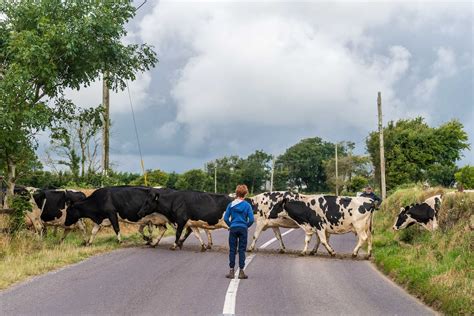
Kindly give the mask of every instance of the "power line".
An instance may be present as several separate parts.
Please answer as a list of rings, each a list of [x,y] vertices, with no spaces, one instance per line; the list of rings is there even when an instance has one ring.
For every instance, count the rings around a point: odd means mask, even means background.
[[[126,84],[129,98],[132,115],[135,133],[136,135],[137,144],[138,146],[141,163],[141,165],[144,177],[145,186],[147,186],[147,175],[145,170],[143,158],[141,149],[141,145],[138,133],[138,131],[135,117],[133,105],[130,91],[128,81],[126,81]]]

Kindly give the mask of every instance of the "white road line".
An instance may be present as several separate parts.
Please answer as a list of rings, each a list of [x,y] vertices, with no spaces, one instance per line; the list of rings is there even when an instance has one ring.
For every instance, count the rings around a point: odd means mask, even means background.
[[[259,249],[263,249],[270,245],[272,243],[276,241],[278,239],[275,237],[271,239],[262,245],[263,246],[258,247]],[[294,230],[293,228],[281,234],[282,237],[289,233],[293,231]]]
[[[235,306],[238,288],[240,281],[241,280],[237,278],[235,278],[230,281],[226,294],[223,310],[223,315],[235,315]],[[245,261],[245,265],[244,270],[246,269],[252,260],[255,256],[255,254],[250,254]],[[274,237],[268,241],[258,248],[263,249],[269,246],[269,245],[278,239]],[[282,237],[289,233],[295,229],[290,229],[282,234]],[[236,270],[236,275],[238,275],[240,269]]]

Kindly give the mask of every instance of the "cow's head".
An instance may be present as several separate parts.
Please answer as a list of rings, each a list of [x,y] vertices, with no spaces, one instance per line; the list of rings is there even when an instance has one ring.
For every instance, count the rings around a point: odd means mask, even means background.
[[[398,230],[403,229],[414,224],[415,224],[416,220],[412,218],[410,214],[409,215],[409,210],[411,206],[407,206],[401,208],[396,221],[393,227],[394,230]]]
[[[253,212],[253,214],[256,214],[258,211],[258,206],[256,202],[255,202],[253,198],[245,198],[245,202],[246,201],[251,205]]]
[[[157,190],[151,189],[145,201],[137,214],[139,217],[143,217],[150,214],[157,211],[160,194]]]
[[[64,225],[66,226],[70,226],[78,222],[81,217],[81,214],[79,209],[76,204],[77,203],[71,202],[70,203],[66,210],[66,216]]]

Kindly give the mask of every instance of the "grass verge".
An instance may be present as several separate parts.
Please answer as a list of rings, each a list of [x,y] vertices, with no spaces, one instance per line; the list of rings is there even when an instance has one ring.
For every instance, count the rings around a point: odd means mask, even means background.
[[[115,235],[111,229],[106,229],[98,235],[92,246],[86,247],[82,245],[83,239],[80,233],[76,232],[71,232],[63,243],[59,243],[60,236],[63,234],[60,228],[57,237],[49,232],[48,236],[42,239],[28,231],[24,231],[14,236],[10,236],[0,235],[0,290],[8,287],[13,284],[24,280],[30,277],[42,274],[62,267],[71,264],[76,263],[97,254],[111,251],[119,248],[143,245],[144,243],[140,235],[136,233],[136,229],[122,229],[123,239],[122,245],[117,243]],[[172,234],[172,231],[168,230],[165,236]]]
[[[396,232],[391,229],[400,208],[414,202],[420,202],[431,196],[444,192],[441,188],[423,190],[419,187],[415,187],[397,191],[387,198],[382,205],[381,210],[376,213],[374,224],[375,229],[374,238],[374,261],[378,267],[413,294],[435,309],[449,315],[474,315],[474,236],[473,232],[474,224],[474,194],[463,194],[457,193],[444,196],[439,216],[440,229],[434,232],[429,232],[418,226],[412,226],[404,230]]]

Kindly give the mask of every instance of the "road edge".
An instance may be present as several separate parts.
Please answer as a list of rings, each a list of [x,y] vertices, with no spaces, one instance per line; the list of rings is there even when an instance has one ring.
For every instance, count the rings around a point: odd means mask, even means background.
[[[413,293],[412,293],[406,288],[401,284],[398,283],[394,280],[388,275],[381,271],[373,260],[367,260],[369,266],[378,274],[384,279],[406,295],[407,296],[414,300],[417,304],[422,306],[426,309],[431,312],[435,315],[442,315],[442,313],[441,312],[436,310],[431,306],[426,303],[421,299]]]

